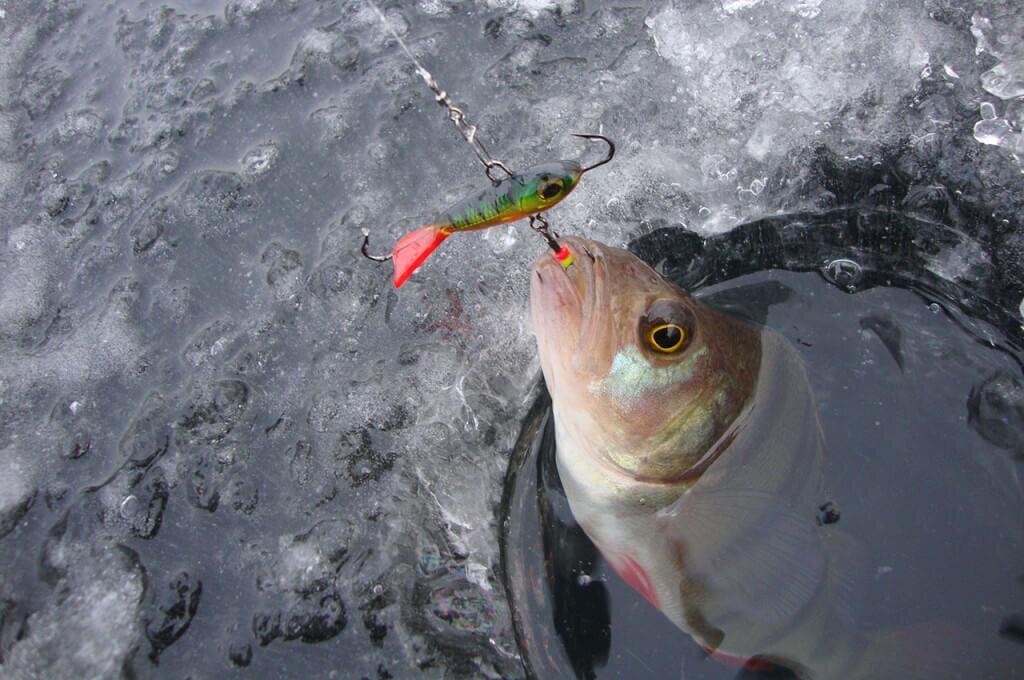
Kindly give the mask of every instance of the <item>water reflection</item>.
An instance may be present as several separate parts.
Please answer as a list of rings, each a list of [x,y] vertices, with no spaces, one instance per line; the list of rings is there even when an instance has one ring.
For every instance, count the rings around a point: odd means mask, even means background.
[[[1004,372],[999,372],[991,375],[972,389],[968,398],[967,408],[969,424],[979,435],[992,444],[1008,451],[1019,458],[1024,458],[1024,387],[1019,376]]]

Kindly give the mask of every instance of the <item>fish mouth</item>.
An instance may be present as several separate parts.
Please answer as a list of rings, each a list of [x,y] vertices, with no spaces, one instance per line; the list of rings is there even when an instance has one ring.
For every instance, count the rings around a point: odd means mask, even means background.
[[[572,264],[565,268],[552,254],[546,253],[535,261],[531,281],[531,299],[534,303],[534,316],[544,318],[554,314],[559,316],[567,314],[585,316],[601,284],[598,272],[600,259],[603,255],[600,244],[577,237],[564,237],[559,240],[561,245],[568,249],[572,257]]]
[[[597,368],[589,365],[605,354],[603,346],[613,341],[610,329],[601,325],[607,324],[609,296],[613,291],[609,290],[609,255],[602,244],[577,237],[559,238],[559,243],[568,249],[574,262],[566,269],[552,254],[547,253],[535,262],[531,279],[531,314],[542,355],[569,357],[575,371]]]

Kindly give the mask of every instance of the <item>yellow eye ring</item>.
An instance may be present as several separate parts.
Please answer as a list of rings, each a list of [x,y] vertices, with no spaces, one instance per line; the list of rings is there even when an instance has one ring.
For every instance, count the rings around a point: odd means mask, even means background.
[[[677,324],[671,323],[665,323],[653,326],[646,332],[646,341],[651,348],[659,353],[670,354],[675,352],[682,348],[687,341],[687,337],[685,329]]]

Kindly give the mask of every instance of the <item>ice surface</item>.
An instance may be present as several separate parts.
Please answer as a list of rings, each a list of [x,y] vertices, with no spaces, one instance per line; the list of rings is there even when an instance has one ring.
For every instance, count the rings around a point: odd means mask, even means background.
[[[138,616],[144,589],[144,578],[132,552],[120,546],[88,546],[72,543],[62,544],[55,550],[56,569],[63,573],[50,600],[28,617],[25,636],[15,643],[4,663],[5,676],[18,680],[42,677],[116,677],[141,635]]]
[[[487,180],[396,43],[365,2],[240,1],[112,4],[31,1],[7,4],[0,28],[0,435],[0,523],[17,516],[0,542],[0,650],[6,667],[12,630],[38,621],[18,646],[19,672],[78,669],[90,676],[124,664],[136,675],[215,676],[232,664],[266,676],[339,666],[356,677],[516,676],[520,672],[498,565],[497,512],[506,461],[540,369],[526,321],[527,272],[545,246],[522,225],[453,236],[399,292],[391,288],[388,268],[365,261],[357,251],[365,229],[376,252]],[[1019,234],[1022,176],[1008,153],[1024,114],[1010,91],[1018,50],[998,37],[1020,26],[1016,5],[795,0],[641,4],[422,0],[386,4],[388,22],[473,121],[493,154],[516,169],[555,158],[592,158],[602,152],[569,134],[601,131],[616,141],[619,152],[549,215],[554,228],[622,245],[637,234],[670,224],[709,234],[766,214],[854,203],[908,210],[985,234],[1001,255],[990,262],[1004,289],[1024,295],[1012,254],[1024,252]],[[86,551],[77,566],[38,583],[39,544],[67,517],[82,544],[125,545],[137,554],[138,568]],[[77,659],[51,642],[62,617],[83,649],[113,636],[110,654]],[[937,254],[935,268],[971,277],[983,253]],[[101,607],[118,630],[85,615],[110,583],[101,566],[124,580]],[[148,575],[145,595],[136,592],[139,569]]]
[[[30,508],[35,496],[36,490],[30,480],[17,452],[11,447],[0,452],[0,538],[11,532],[19,521]]]
[[[999,61],[981,76],[982,87],[989,93],[1006,102],[1004,116],[998,117],[992,102],[982,102],[980,111],[982,119],[974,126],[974,137],[978,142],[1005,148],[1011,153],[1024,173],[1024,41],[1021,37],[1024,26],[1024,16],[1019,12],[1000,12],[991,18],[978,14],[973,15],[971,21],[971,31],[977,41],[976,52],[980,55],[985,55]]]

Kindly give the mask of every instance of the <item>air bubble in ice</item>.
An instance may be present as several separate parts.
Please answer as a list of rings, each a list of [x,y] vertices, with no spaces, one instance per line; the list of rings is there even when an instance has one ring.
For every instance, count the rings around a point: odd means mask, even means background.
[[[841,288],[848,289],[852,289],[861,281],[863,274],[861,266],[856,262],[852,260],[844,258],[840,258],[828,262],[822,269],[823,274],[827,281]]]
[[[130,519],[136,515],[141,507],[138,498],[133,495],[129,495],[122,500],[119,509],[120,516],[124,519]]]
[[[243,173],[248,179],[253,180],[261,177],[269,172],[274,167],[278,160],[280,155],[280,151],[278,145],[273,142],[267,142],[248,151],[242,159],[242,165]]]
[[[726,158],[719,154],[711,154],[703,159],[701,163],[701,171],[706,180],[727,181],[733,180],[737,175],[737,169],[730,166]]]

